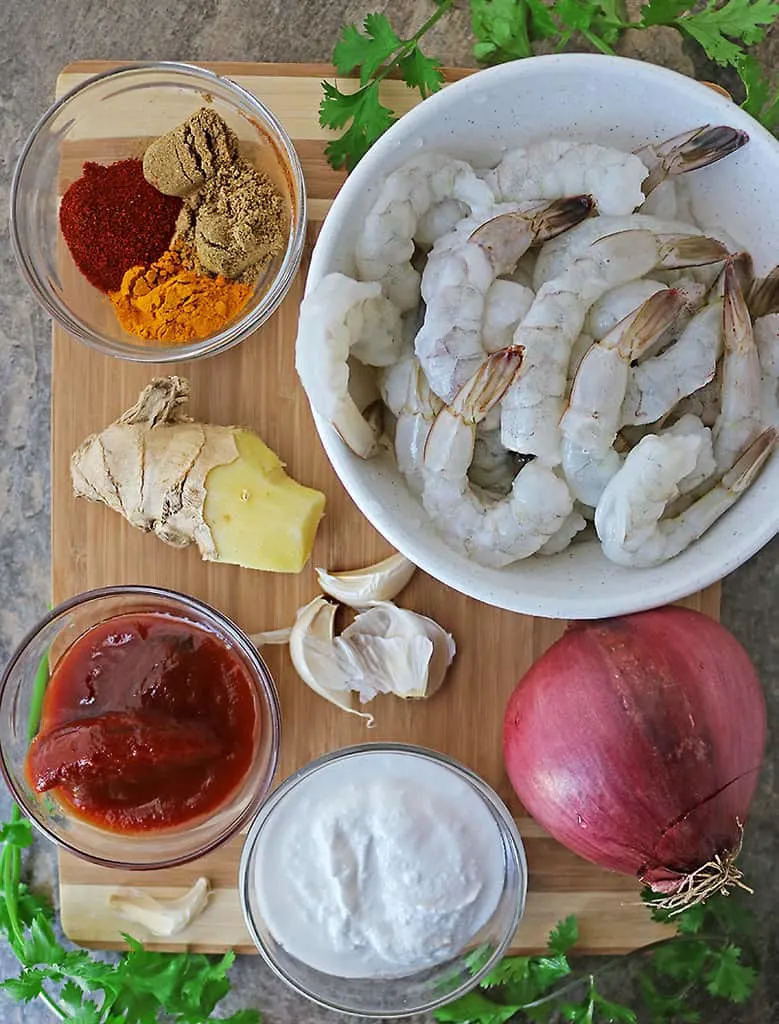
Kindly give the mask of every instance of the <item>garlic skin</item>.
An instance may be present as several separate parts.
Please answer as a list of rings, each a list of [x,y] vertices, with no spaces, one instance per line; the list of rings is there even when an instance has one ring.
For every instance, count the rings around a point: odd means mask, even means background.
[[[352,689],[358,692],[362,701],[367,702],[380,693],[391,693],[404,699],[429,697],[439,689],[456,652],[456,647],[452,636],[432,619],[406,609],[399,608],[390,602],[378,602],[369,609],[360,613],[334,642],[339,661]]]
[[[292,631],[291,627],[278,628],[280,629],[261,632],[249,635],[249,640],[258,648],[267,645],[285,645],[289,643],[290,636]]]
[[[291,659],[300,678],[316,693],[345,711],[366,719],[369,726],[373,724],[373,716],[358,711],[352,707],[352,695],[347,679],[343,674],[334,655],[334,619],[338,607],[322,597],[317,597],[299,610],[289,637],[289,647]]]
[[[175,899],[164,900],[159,899],[140,889],[128,887],[116,890],[109,898],[109,907],[127,920],[142,925],[153,935],[163,937],[170,937],[184,930],[206,907],[210,891],[209,880],[201,876],[184,895]]]
[[[369,608],[377,602],[392,601],[408,584],[417,567],[400,553],[396,553],[381,561],[360,569],[329,573],[319,567],[315,569],[320,588],[326,594],[338,601],[358,610]]]

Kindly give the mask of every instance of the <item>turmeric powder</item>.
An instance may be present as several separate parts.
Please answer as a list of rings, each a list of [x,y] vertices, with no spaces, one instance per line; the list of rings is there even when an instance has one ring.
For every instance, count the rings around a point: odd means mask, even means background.
[[[228,280],[222,276],[212,277],[198,274],[185,266],[186,254],[169,249],[156,261],[147,267],[137,266],[125,271],[119,291],[109,294],[118,318],[128,332],[141,338],[171,343],[182,343],[204,338],[218,331],[242,309],[252,295],[252,288],[248,285]]]

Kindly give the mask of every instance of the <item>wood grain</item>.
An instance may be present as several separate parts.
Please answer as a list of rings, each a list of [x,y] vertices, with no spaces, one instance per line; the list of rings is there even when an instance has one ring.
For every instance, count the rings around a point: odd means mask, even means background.
[[[469,600],[419,572],[401,598],[403,604],[435,617],[457,638],[458,654],[446,686],[430,702],[407,703],[384,697],[375,702],[376,728],[367,734],[363,723],[325,703],[300,683],[283,648],[263,651],[279,688],[284,723],[278,781],[320,753],[368,739],[409,741],[443,751],[474,769],[495,788],[516,814],[526,844],[530,875],[527,911],[515,939],[515,950],[537,950],[556,919],[575,912],[581,921],[581,949],[600,952],[625,951],[664,934],[638,903],[635,883],[587,864],[558,845],[526,816],[514,796],[502,766],[500,737],[503,706],[517,679],[562,631],[563,623],[512,614]],[[327,493],[327,513],[317,537],[312,564],[337,569],[364,565],[389,553],[389,547],[360,514],[328,465],[294,371],[294,339],[308,256],[316,227],[344,178],[327,167],[323,152],[327,135],[315,121],[320,79],[331,70],[324,66],[218,64],[209,67],[237,79],[271,107],[290,130],[303,163],[312,213],[306,257],[301,271],[276,317],[240,346],[208,361],[174,364],[165,368],[192,380],[192,415],[208,422],[245,424],[256,430],[282,458],[295,478]],[[52,441],[52,591],[57,602],[84,590],[109,584],[138,583],[165,586],[192,594],[219,608],[250,632],[289,625],[297,608],[317,593],[312,569],[295,576],[277,576],[203,563],[194,549],[176,550],[132,529],[108,508],[72,498],[68,469],[70,454],[85,436],[102,428],[131,404],[155,370],[105,357],[75,342],[55,327],[53,334]],[[172,943],[148,942],[154,948],[253,951],[240,914],[236,884],[241,836],[198,863],[162,872],[128,873],[99,869],[68,855],[60,858],[61,918],[66,933],[76,942],[103,948],[120,947],[119,932],[128,928],[108,908],[108,895],[116,885],[142,885],[161,895],[179,895],[201,873],[210,878],[215,892],[205,913]],[[67,68],[58,81],[58,95],[108,64],[84,61]],[[713,616],[719,615],[718,586],[684,602]],[[410,94],[392,81],[386,87],[409,105]],[[116,127],[109,125],[102,138],[110,139]],[[134,927],[142,941],[150,938]]]

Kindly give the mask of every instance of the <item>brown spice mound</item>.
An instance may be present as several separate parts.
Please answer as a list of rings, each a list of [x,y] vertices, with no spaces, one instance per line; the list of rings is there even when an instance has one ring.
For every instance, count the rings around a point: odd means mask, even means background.
[[[184,197],[199,188],[223,166],[232,164],[238,157],[239,142],[237,136],[221,117],[210,108],[202,107],[184,122],[149,145],[145,152],[143,160],[143,172],[147,181],[165,194]]]
[[[253,293],[250,286],[218,277],[202,276],[187,268],[186,254],[167,250],[159,260],[147,267],[137,265],[125,273],[119,290],[110,294],[119,321],[129,333],[141,338],[166,342],[181,343],[204,338],[219,330],[242,309]]]
[[[181,241],[192,246],[200,269],[230,278],[254,279],[268,260],[284,250],[286,218],[284,201],[267,175],[258,171],[247,162],[240,159],[233,164],[219,167],[200,190],[186,200],[177,223],[177,231]]]

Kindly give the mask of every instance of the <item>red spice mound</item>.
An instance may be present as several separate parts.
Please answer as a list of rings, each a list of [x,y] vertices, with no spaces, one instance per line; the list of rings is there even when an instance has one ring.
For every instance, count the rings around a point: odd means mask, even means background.
[[[183,201],[178,197],[164,195],[145,180],[141,159],[126,159],[105,166],[90,161],[84,164],[82,177],[71,184],[62,198],[59,215],[61,229],[77,267],[93,286],[104,292],[119,290],[125,272],[133,266],[150,264],[160,257],[171,241]]]

